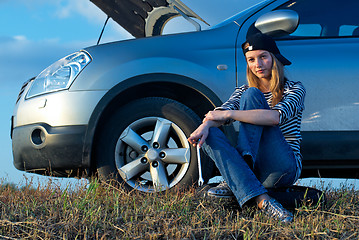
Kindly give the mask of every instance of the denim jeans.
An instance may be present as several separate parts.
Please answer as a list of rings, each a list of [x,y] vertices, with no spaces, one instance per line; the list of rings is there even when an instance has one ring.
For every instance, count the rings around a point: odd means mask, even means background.
[[[233,147],[222,131],[217,128],[209,128],[209,134],[203,147],[203,149],[214,161],[221,174],[233,192],[242,207],[247,201],[267,192],[266,188],[274,188],[290,186],[296,181],[296,160],[293,151],[287,142],[278,126],[263,126],[240,122],[237,146]],[[270,109],[263,93],[256,88],[250,88],[242,94],[240,101],[240,110],[263,109]]]

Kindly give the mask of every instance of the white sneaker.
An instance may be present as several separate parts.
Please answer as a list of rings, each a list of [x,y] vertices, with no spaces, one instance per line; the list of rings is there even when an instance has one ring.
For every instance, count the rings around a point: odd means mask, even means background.
[[[228,185],[225,181],[224,181],[215,187],[210,188],[207,192],[208,196],[216,197],[221,198],[233,198],[234,196],[233,192],[231,190]]]

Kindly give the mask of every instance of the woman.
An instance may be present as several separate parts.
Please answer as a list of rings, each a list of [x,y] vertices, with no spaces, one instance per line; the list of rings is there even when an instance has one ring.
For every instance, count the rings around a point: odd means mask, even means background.
[[[270,216],[284,222],[290,222],[294,219],[292,213],[283,208],[281,204],[267,194],[266,188],[286,187],[291,185],[299,178],[302,166],[301,162],[300,145],[301,140],[300,129],[301,118],[304,105],[305,89],[301,83],[287,80],[284,76],[284,66],[292,63],[282,56],[274,40],[270,36],[258,33],[248,37],[246,42],[241,45],[247,62],[247,76],[248,84],[237,88],[228,101],[221,106],[206,114],[202,124],[192,133],[188,140],[193,145],[203,146],[204,150],[215,162],[225,182],[207,192],[211,195],[224,197],[234,194],[241,206],[250,201],[255,201],[260,209]],[[232,121],[239,121],[239,133],[237,145],[233,147],[225,136],[217,127]]]

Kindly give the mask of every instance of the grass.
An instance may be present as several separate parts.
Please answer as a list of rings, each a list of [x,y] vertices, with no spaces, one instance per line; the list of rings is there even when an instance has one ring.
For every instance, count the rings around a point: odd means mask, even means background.
[[[313,206],[306,204],[295,210],[295,219],[293,223],[285,225],[268,218],[253,208],[248,208],[240,210],[237,206],[224,201],[203,198],[196,188],[185,190],[175,189],[162,193],[155,193],[143,194],[136,191],[128,192],[110,185],[100,183],[94,180],[89,183],[63,189],[50,181],[46,184],[36,186],[30,182],[25,186],[20,188],[11,184],[0,184],[0,239],[7,239],[359,239],[359,196],[358,191],[344,187],[334,190],[326,189],[327,202],[324,206],[318,205]]]

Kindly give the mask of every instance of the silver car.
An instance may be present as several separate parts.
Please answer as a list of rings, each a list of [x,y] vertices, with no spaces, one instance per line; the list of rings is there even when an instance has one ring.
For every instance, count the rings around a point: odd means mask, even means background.
[[[200,30],[201,26],[198,22],[205,21],[179,0],[110,1],[91,0],[96,5],[133,35],[136,39],[96,45],[79,51],[61,59],[24,84],[18,97],[12,119],[11,129],[15,167],[20,170],[55,176],[97,176],[102,180],[114,180],[125,182],[124,186],[142,191],[160,191],[178,185],[184,187],[195,183],[199,176],[196,150],[187,143],[187,137],[200,124],[204,114],[226,101],[236,86],[246,83],[246,63],[242,54],[241,45],[247,35],[259,31],[272,35],[276,40],[282,53],[294,63],[287,68],[287,78],[303,82],[307,90],[302,126],[303,177],[315,176],[342,177],[359,177],[359,77],[358,72],[359,38],[359,20],[357,13],[359,2],[355,0],[332,1],[316,0],[272,0],[264,1],[207,30]],[[195,25],[197,31],[193,32],[161,36],[165,24],[175,16],[182,16]],[[208,180],[217,171],[212,161],[202,154],[201,164],[204,181]],[[235,143],[237,123],[221,128]]]

